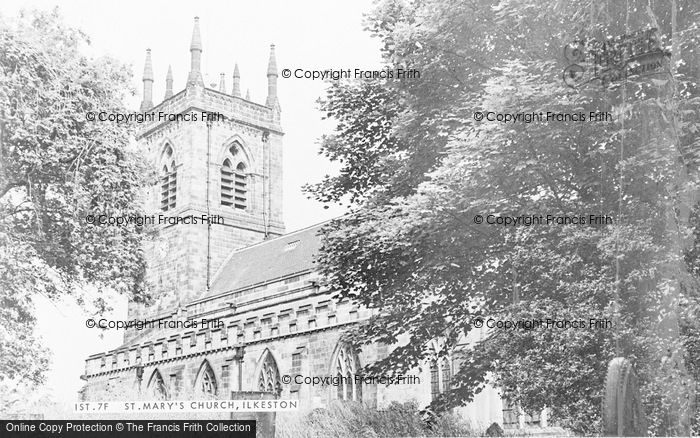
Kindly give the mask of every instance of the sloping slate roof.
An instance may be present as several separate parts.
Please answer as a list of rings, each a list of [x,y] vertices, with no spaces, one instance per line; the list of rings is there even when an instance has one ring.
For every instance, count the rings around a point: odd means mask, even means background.
[[[319,224],[311,227],[287,234],[280,237],[234,251],[224,263],[224,267],[220,269],[212,284],[209,293],[205,296],[213,296],[225,292],[291,275],[314,268],[314,259],[321,245],[321,238],[318,233],[323,224]]]

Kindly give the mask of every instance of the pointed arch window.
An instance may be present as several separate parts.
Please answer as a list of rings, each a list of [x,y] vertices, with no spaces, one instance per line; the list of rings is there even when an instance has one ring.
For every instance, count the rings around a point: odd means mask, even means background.
[[[195,388],[199,393],[204,395],[215,396],[217,393],[217,382],[213,370],[206,360],[201,367],[200,372]]]
[[[175,161],[173,155],[173,150],[171,146],[167,145],[163,153],[162,161],[164,162],[161,172],[160,185],[161,183],[161,210],[166,211],[174,209],[176,206],[177,184],[177,171]]]
[[[504,428],[515,428],[519,427],[519,412],[518,407],[514,405],[509,397],[502,397],[502,404],[503,422]]]
[[[167,393],[167,388],[161,373],[156,369],[151,376],[148,385],[148,391],[155,399],[160,400],[165,400],[168,398]]]
[[[234,170],[230,161],[227,157],[222,165],[221,170],[221,205],[235,207],[233,208],[244,210],[247,208],[247,176],[245,164],[242,162],[238,163]]]
[[[439,372],[439,368],[437,362],[433,361],[430,367],[431,391],[431,396],[432,400],[436,399],[440,393]]]
[[[442,371],[441,369],[442,377],[442,391],[444,392],[448,391],[451,387],[451,380],[452,376],[449,359],[445,357],[442,362]]]
[[[509,429],[519,428],[521,425],[521,420],[525,426],[539,426],[541,423],[541,417],[542,411],[531,414],[527,413],[523,409],[513,402],[511,398],[507,396],[502,396],[502,410],[504,422],[504,428]]]
[[[362,385],[360,381],[356,381],[356,377],[359,373],[360,367],[357,355],[347,344],[343,344],[339,348],[333,363],[334,373],[338,381],[338,385],[336,389],[336,398],[340,400],[349,400],[362,401]]]
[[[431,398],[434,400],[439,394],[447,392],[451,387],[452,373],[449,358],[443,356],[442,360],[434,360],[431,364],[430,370],[431,392]]]
[[[258,390],[260,391],[280,394],[281,390],[280,374],[275,360],[271,353],[267,351],[264,357],[258,378]]]

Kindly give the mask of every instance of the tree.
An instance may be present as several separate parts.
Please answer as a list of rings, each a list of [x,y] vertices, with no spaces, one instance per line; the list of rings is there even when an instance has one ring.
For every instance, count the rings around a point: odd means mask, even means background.
[[[385,343],[397,346],[388,357],[368,367],[368,373],[403,373],[447,354],[458,356],[462,365],[453,379],[453,389],[432,404],[438,411],[470,401],[491,375],[505,396],[530,413],[549,406],[553,419],[581,433],[600,431],[600,407],[607,363],[616,354],[631,358],[637,366],[652,434],[681,434],[689,432],[694,380],[689,364],[697,363],[698,298],[697,277],[693,271],[698,222],[691,218],[689,206],[697,205],[698,131],[700,62],[697,54],[699,9],[691,2],[657,2],[650,8],[647,3],[520,1],[493,2],[381,1],[368,25],[384,42],[384,57],[390,67],[409,65],[421,71],[421,81],[384,83],[406,107],[389,120],[392,135],[405,144],[400,152],[386,151],[401,167],[394,174],[415,174],[408,190],[389,177],[376,184],[370,196],[355,203],[353,213],[329,225],[319,261],[330,288],[338,291],[338,299],[349,299],[375,310],[375,317],[351,335],[356,344]],[[567,66],[561,48],[582,35],[599,39],[655,26],[672,55],[667,76],[631,78],[622,84],[573,90],[563,84],[560,73]],[[492,330],[486,340],[469,349],[454,351],[478,318],[517,321],[543,318],[578,320],[612,320],[613,330]],[[474,111],[579,113],[610,111],[615,123],[520,122],[502,123],[473,120]],[[476,216],[549,216],[608,216],[613,224],[502,226],[475,223]],[[325,108],[352,107],[351,94],[333,92]],[[351,132],[339,131],[349,154],[352,135],[364,135],[360,126]],[[360,176],[376,163],[352,170]],[[442,340],[439,352],[431,349],[433,339]],[[323,199],[323,187],[317,186],[317,197]],[[362,119],[346,111],[354,122]]]
[[[65,26],[56,12],[23,14],[15,21],[0,19],[0,249],[0,371],[0,380],[31,384],[42,382],[48,358],[34,331],[33,297],[38,293],[53,299],[69,293],[81,300],[81,291],[88,284],[100,290],[109,288],[144,300],[143,275],[144,263],[141,248],[142,230],[132,225],[121,227],[100,227],[87,223],[86,215],[98,213],[118,215],[136,213],[139,188],[143,186],[148,170],[129,149],[130,127],[126,124],[104,123],[86,120],[89,111],[124,112],[123,99],[130,86],[130,73],[127,67],[110,58],[90,59],[81,54],[81,46],[89,41],[82,33]],[[96,305],[103,311],[108,304],[98,297]]]
[[[381,82],[367,81],[344,86],[337,83],[331,85],[328,90],[329,99],[321,101],[322,109],[328,117],[337,120],[337,134],[326,136],[322,139],[322,152],[329,160],[342,162],[343,166],[337,176],[326,176],[322,182],[315,185],[306,185],[306,190],[314,193],[321,202],[339,202],[347,195],[351,204],[363,199],[376,188],[386,186],[385,181],[395,177],[394,171],[401,168],[398,155],[406,150],[399,140],[392,135],[392,122],[403,108],[396,93],[384,86]],[[389,187],[401,186],[399,183]]]

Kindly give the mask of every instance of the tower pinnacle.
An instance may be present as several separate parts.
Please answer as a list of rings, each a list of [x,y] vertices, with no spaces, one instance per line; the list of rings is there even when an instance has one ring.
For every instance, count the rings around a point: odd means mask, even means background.
[[[270,50],[270,55],[269,59],[267,72],[268,82],[268,94],[266,102],[266,106],[271,107],[275,107],[278,105],[277,94],[277,77],[278,77],[276,60],[275,53],[275,45],[271,43]]]
[[[219,91],[223,93],[226,93],[225,77],[225,73],[221,73],[220,76]]]
[[[275,53],[275,45],[271,43],[270,48],[270,54],[267,73],[268,76],[273,75],[276,77],[278,75],[277,70],[276,60]]]
[[[169,64],[168,71],[166,77],[166,86],[165,99],[172,97],[173,93],[173,78],[172,69],[170,65]]]
[[[199,50],[200,52],[203,50],[199,25],[199,17],[194,17],[194,25],[191,43],[190,50]]]
[[[140,111],[145,111],[153,107],[152,96],[152,88],[154,80],[153,74],[151,54],[151,50],[147,48],[146,53],[146,57],[142,81],[143,81],[143,98],[140,107]]]
[[[201,70],[201,55],[203,50],[199,25],[199,17],[195,17],[191,43],[190,47],[191,57],[191,69],[188,77],[187,86],[204,86]]]
[[[235,96],[239,96],[241,95],[240,88],[240,76],[238,64],[236,63],[234,68],[233,77],[233,84],[232,95]]]

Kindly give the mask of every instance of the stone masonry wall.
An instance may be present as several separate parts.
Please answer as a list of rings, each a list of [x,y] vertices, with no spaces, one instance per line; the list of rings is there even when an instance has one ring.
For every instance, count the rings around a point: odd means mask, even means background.
[[[325,376],[333,375],[331,362],[342,335],[348,328],[369,316],[369,312],[346,304],[336,305],[328,291],[320,291],[316,285],[318,278],[315,272],[307,272],[251,289],[233,292],[187,306],[187,316],[180,315],[180,319],[195,320],[221,318],[225,328],[173,331],[156,329],[140,334],[144,341],[132,346],[92,356],[87,360],[85,377],[87,384],[83,394],[85,400],[103,399],[110,395],[110,388],[123,387],[138,389],[136,364],[140,363],[144,368],[140,391],[149,391],[147,386],[156,368],[163,378],[170,394],[191,394],[205,361],[210,365],[216,377],[220,399],[235,390],[256,391],[261,362],[268,351],[275,359],[280,375]],[[362,385],[362,401],[372,406],[382,407],[394,400],[404,401],[413,399],[427,405],[430,393],[429,376],[417,369],[414,375],[421,377],[421,384],[384,386],[380,385]],[[336,387],[300,384],[283,384],[281,398],[298,398],[306,408],[327,406],[329,401],[336,397]],[[359,353],[360,365],[372,361],[387,353],[385,348],[372,346]],[[232,313],[226,303],[236,300],[241,304]],[[244,356],[240,365],[241,374],[239,387],[239,361],[236,357],[242,351]],[[298,362],[294,364],[293,357],[296,353]],[[173,315],[169,320],[176,320],[178,316]]]

